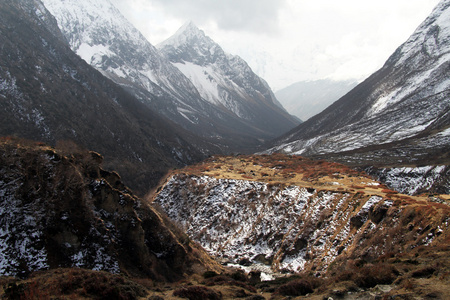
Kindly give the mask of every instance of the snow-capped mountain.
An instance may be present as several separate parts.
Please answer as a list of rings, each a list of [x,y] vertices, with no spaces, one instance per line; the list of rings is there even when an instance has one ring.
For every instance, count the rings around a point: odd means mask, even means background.
[[[322,80],[306,81],[297,82],[276,92],[275,93],[276,97],[287,111],[304,121],[326,109],[330,105],[348,92],[358,84],[352,80],[338,81],[323,79]]]
[[[56,18],[61,29],[72,49],[86,61],[114,81],[133,93],[139,100],[148,105],[155,111],[222,148],[224,152],[235,151],[242,151],[247,148],[251,148],[261,143],[260,139],[265,140],[270,139],[294,127],[297,123],[289,121],[287,114],[282,117],[288,120],[267,120],[270,129],[264,131],[255,127],[245,119],[204,99],[190,79],[186,76],[168,60],[130,23],[120,13],[109,0],[68,0],[64,1],[54,0],[44,0],[44,4]]]
[[[197,137],[157,114],[85,62],[71,50],[59,29],[55,20],[40,1],[32,0],[10,1],[0,7],[0,136],[14,136],[41,141],[54,145],[69,140],[83,147],[105,154],[105,167],[119,171],[127,185],[131,186],[135,191],[145,194],[152,185],[156,185],[163,174],[169,169],[201,160],[205,156],[201,152],[207,145],[197,147],[192,145],[200,140]],[[140,176],[135,176],[138,169]]]
[[[142,35],[139,31],[132,26],[108,0],[80,1],[70,0],[65,1],[45,0],[44,3],[48,10],[56,17],[60,28],[70,45],[71,49],[92,66],[117,83],[134,91],[141,101],[148,103],[153,107],[166,108],[158,111],[173,119],[178,114],[177,110],[189,109],[198,106],[199,96],[195,88],[186,77],[163,58],[158,52]]]
[[[408,40],[395,51],[382,68],[352,90],[320,114],[310,119],[278,140],[273,148],[269,152],[279,151],[305,155],[334,153],[359,149],[359,154],[363,151],[369,151],[376,161],[381,156],[393,157],[392,163],[430,160],[429,150],[433,152],[433,158],[439,159],[448,158],[450,139],[450,81],[449,77],[450,65],[450,0],[443,0],[436,7],[428,18],[422,23]]]
[[[227,53],[191,21],[184,25],[171,37],[157,46],[166,57],[184,74],[191,80],[204,99],[217,106],[230,112],[249,123],[249,125],[274,134],[279,134],[297,122],[294,118],[287,113],[277,99],[266,82],[254,73],[245,61],[239,57]]]

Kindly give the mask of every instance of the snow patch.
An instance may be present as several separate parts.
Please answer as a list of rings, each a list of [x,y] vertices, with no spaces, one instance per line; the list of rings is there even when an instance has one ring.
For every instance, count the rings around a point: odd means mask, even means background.
[[[114,56],[114,54],[107,45],[91,45],[86,43],[82,43],[78,48],[76,52],[80,57],[88,63],[92,65],[99,65],[101,64],[103,60],[103,56],[108,56],[106,57]]]

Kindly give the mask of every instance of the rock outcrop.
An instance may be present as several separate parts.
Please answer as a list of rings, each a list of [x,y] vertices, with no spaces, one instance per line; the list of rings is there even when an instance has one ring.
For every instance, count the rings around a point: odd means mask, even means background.
[[[144,201],[138,198],[124,185],[117,173],[103,170],[100,166],[103,157],[96,152],[78,152],[71,154],[66,154],[44,145],[10,139],[2,139],[0,146],[0,159],[2,167],[0,173],[0,274],[25,277],[33,271],[64,267],[75,267],[148,277],[157,280],[177,280],[195,270],[205,270],[217,268],[216,264],[201,250],[191,243],[188,237]]]

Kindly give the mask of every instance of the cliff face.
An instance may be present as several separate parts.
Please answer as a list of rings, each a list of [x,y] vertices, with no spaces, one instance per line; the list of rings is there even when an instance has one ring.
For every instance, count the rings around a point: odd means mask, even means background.
[[[63,151],[57,151],[44,145],[29,144],[32,142],[3,139],[0,145],[0,160],[3,167],[0,171],[0,275],[25,276],[34,271],[62,267],[76,267],[149,277],[158,280],[176,280],[191,272],[192,268],[207,269],[209,264],[214,265],[202,251],[193,251],[194,246],[186,236],[143,201],[132,194],[130,190],[124,186],[118,174],[100,169],[102,158],[98,153],[83,151],[64,155]]]
[[[448,214],[450,210],[447,205],[430,201],[426,198],[410,197],[396,193],[363,173],[359,174],[339,164],[312,161],[299,157],[279,156],[214,158],[203,164],[173,175],[167,182],[155,199],[173,220],[186,229],[188,235],[199,243],[213,255],[229,262],[251,264],[281,272],[293,272],[311,271],[320,274],[325,273],[333,262],[352,258],[373,261],[388,253],[399,254],[419,246],[443,243],[448,235]],[[440,202],[446,203],[444,194]]]

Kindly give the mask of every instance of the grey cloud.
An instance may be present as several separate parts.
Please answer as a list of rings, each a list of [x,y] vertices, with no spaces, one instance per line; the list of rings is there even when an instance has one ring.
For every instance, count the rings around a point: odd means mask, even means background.
[[[179,18],[187,20],[192,20],[197,23],[201,23],[214,20],[220,29],[227,30],[249,31],[257,33],[275,34],[278,29],[278,11],[286,4],[286,0],[192,0],[188,1],[184,0],[153,0],[152,3],[157,4],[164,9],[165,12]]]

